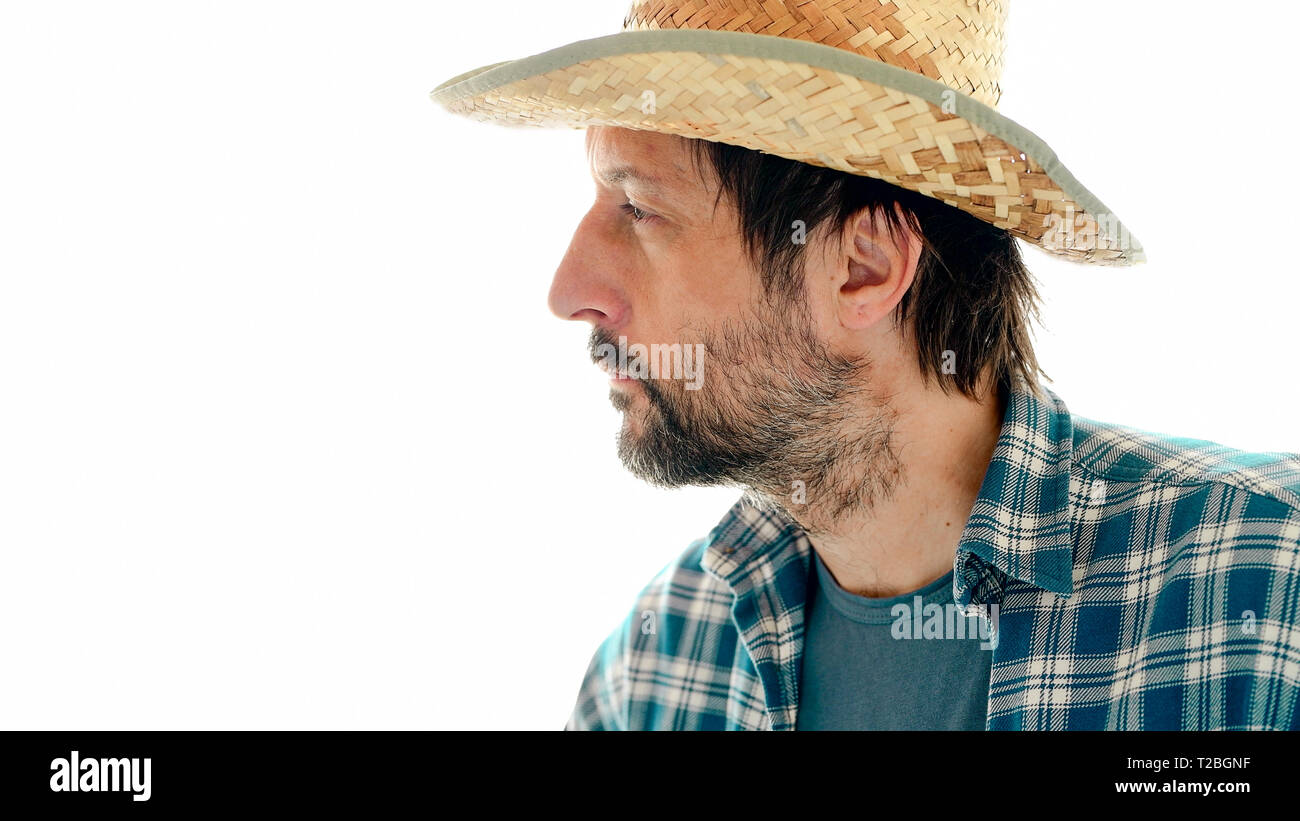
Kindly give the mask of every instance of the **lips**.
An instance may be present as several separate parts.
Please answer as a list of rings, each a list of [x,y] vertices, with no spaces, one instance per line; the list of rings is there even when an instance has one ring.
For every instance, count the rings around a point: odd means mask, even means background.
[[[598,361],[596,364],[599,369],[612,379],[631,381],[634,377],[629,376],[626,371],[617,368],[611,367],[607,361]]]

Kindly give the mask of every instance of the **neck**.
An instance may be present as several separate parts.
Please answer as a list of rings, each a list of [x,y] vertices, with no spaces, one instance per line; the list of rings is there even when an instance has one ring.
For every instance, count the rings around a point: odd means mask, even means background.
[[[857,423],[878,426],[887,419],[889,434],[875,438],[884,443],[868,465],[859,459],[835,466],[872,490],[863,495],[864,503],[845,510],[843,504],[826,505],[808,504],[780,505],[807,532],[816,551],[841,587],[861,596],[884,597],[906,594],[942,577],[951,570],[960,536],[977,497],[1001,429],[1006,400],[995,390],[985,390],[979,402],[956,391],[945,395],[934,383],[903,386],[889,395],[888,407],[862,408]]]

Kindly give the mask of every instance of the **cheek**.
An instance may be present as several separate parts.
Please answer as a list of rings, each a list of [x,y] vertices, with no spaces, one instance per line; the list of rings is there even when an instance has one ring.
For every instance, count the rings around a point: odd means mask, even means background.
[[[809,314],[811,326],[814,335],[823,340],[832,335],[835,328],[838,324],[838,317],[835,304],[831,300],[814,298],[817,295],[806,295],[807,310]]]
[[[801,297],[808,315],[807,323],[816,337],[823,340],[834,334],[839,322],[838,313],[839,301],[838,276],[836,271],[828,264],[806,262],[815,255],[809,254],[805,256],[806,269]],[[801,319],[801,325],[806,321]]]
[[[720,320],[735,320],[748,314],[757,303],[762,293],[758,278],[743,255],[726,243],[715,241],[694,246],[678,260],[677,271],[673,286],[669,290],[669,307],[682,317],[710,327]]]

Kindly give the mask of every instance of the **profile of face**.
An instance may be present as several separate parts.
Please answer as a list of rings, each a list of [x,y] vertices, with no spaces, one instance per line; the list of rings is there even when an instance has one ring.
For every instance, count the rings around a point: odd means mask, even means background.
[[[638,344],[700,351],[702,378],[694,384],[663,369],[652,377],[627,371],[611,380],[611,402],[624,415],[617,446],[622,463],[635,475],[658,486],[731,485],[784,508],[792,495],[803,495],[823,516],[834,518],[890,492],[897,478],[898,460],[891,439],[896,411],[889,403],[890,380],[878,376],[882,359],[891,368],[906,360],[886,317],[911,280],[920,246],[915,241],[897,249],[866,223],[846,235],[842,251],[822,238],[807,237],[803,298],[791,299],[765,292],[756,265],[744,249],[734,205],[723,195],[706,163],[696,166],[684,138],[650,132],[603,127],[587,129],[587,151],[597,193],[554,276],[548,302],[556,316],[592,323],[589,353],[596,362],[614,362],[609,352]]]

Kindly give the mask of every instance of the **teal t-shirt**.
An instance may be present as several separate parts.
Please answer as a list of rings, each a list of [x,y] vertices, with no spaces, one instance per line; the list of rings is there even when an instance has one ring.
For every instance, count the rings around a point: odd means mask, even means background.
[[[984,730],[992,650],[984,648],[974,615],[961,624],[952,604],[952,572],[914,592],[890,598],[869,598],[852,594],[839,586],[814,549],[805,617],[805,640],[796,730]]]

